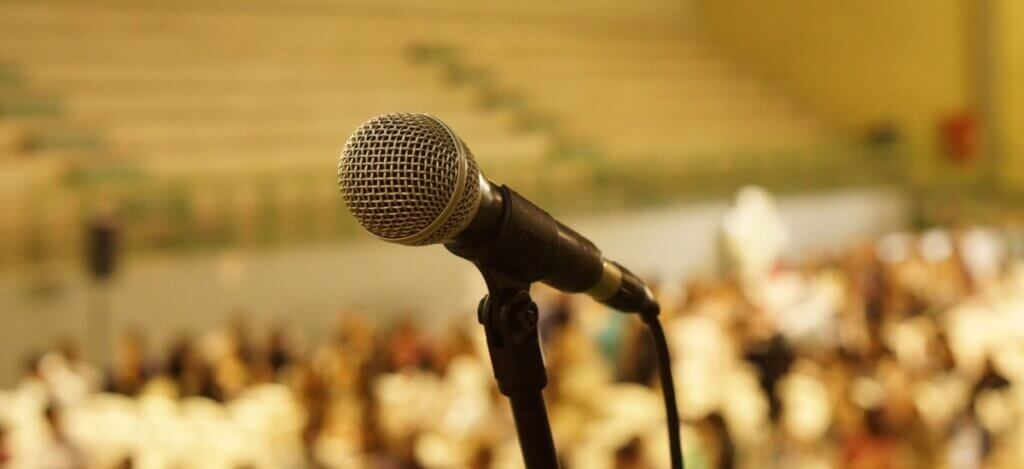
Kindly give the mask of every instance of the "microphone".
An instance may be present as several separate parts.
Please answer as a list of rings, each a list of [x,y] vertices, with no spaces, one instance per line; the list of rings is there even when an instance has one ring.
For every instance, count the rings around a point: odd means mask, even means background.
[[[594,244],[506,186],[492,183],[480,172],[469,148],[448,126],[435,117],[424,114],[394,113],[375,117],[358,128],[346,142],[338,166],[338,183],[344,203],[363,228],[384,241],[414,246],[442,243],[454,254],[528,283],[539,281],[566,292],[586,293],[598,301],[623,312],[657,313],[657,305],[650,290],[641,279],[619,264],[605,258]]]
[[[363,228],[384,241],[414,246],[443,243],[450,252],[476,263],[497,300],[492,306],[490,295],[481,305],[478,314],[488,314],[491,320],[479,319],[487,331],[488,347],[500,391],[509,397],[527,468],[557,468],[557,460],[541,392],[547,382],[536,334],[536,308],[524,305],[520,293],[530,305],[528,292],[497,294],[490,284],[525,285],[538,281],[567,292],[585,292],[598,301],[624,312],[637,312],[652,334],[665,404],[672,468],[683,469],[684,462],[679,432],[679,419],[667,341],[658,317],[659,308],[649,288],[637,276],[615,262],[606,259],[591,241],[569,228],[507,186],[494,184],[482,175],[468,147],[447,125],[430,115],[397,113],[378,116],[359,127],[347,140],[338,163],[338,183],[344,203]]]

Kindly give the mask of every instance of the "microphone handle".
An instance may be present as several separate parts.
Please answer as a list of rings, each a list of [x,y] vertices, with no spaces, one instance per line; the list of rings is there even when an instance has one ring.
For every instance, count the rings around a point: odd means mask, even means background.
[[[479,265],[498,270],[526,282],[540,281],[562,291],[573,293],[587,293],[600,302],[624,312],[640,312],[657,306],[651,292],[638,277],[616,263],[605,259],[598,248],[589,240],[558,221],[524,197],[506,186],[497,187],[483,179],[481,203],[474,218],[464,232],[454,241],[446,244],[448,250]]]

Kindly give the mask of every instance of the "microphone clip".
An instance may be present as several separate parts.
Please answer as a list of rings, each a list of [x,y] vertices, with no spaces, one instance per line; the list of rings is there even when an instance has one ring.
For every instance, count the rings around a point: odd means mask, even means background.
[[[500,392],[509,398],[525,466],[529,469],[557,469],[558,461],[542,392],[547,383],[546,371],[538,331],[539,312],[529,293],[530,284],[499,271],[477,264],[490,291],[480,302],[478,308],[478,321],[483,325],[493,370]]]

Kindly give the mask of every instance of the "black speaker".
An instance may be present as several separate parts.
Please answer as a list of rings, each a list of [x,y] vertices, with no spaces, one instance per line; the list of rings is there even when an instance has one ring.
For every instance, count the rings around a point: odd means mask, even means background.
[[[118,249],[118,231],[114,223],[101,219],[92,221],[87,228],[87,235],[86,252],[88,268],[94,279],[103,280],[110,278],[116,270]]]

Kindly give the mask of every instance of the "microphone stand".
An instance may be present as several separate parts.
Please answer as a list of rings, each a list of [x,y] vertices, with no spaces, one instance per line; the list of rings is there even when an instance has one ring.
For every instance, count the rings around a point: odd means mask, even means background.
[[[517,279],[493,269],[477,264],[488,287],[489,294],[482,299],[478,308],[478,320],[484,327],[490,359],[500,392],[509,398],[522,454],[527,469],[558,469],[558,461],[542,391],[547,383],[546,371],[539,339],[538,326],[538,308],[529,295],[530,283]]]

